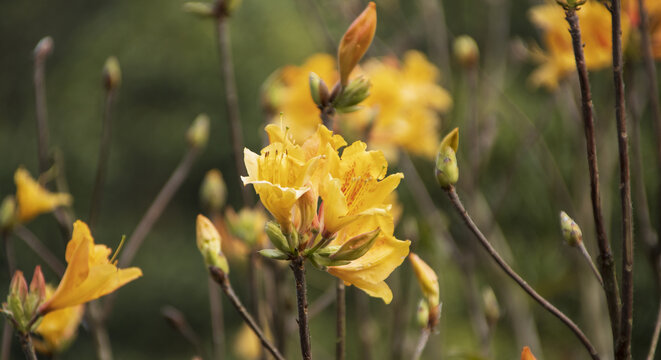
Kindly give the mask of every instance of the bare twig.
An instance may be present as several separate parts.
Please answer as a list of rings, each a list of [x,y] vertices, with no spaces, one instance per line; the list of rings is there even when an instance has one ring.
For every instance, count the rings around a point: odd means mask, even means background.
[[[208,284],[212,331],[213,353],[213,358],[217,360],[222,360],[224,357],[225,342],[224,333],[224,319],[222,305],[218,290],[219,290],[218,284],[217,284],[209,277]]]
[[[115,89],[112,88],[107,90],[105,100],[103,120],[100,147],[95,181],[93,189],[89,218],[89,227],[93,229],[97,221],[99,212],[101,207],[103,190],[105,183],[111,144],[112,123],[111,122],[111,110],[115,95]]]
[[[27,360],[38,360],[30,334],[26,332],[27,333],[23,333],[19,334],[19,337],[22,348]]]
[[[345,344],[346,322],[346,304],[345,297],[346,291],[345,286],[342,280],[338,278],[336,281],[336,341],[335,339],[336,347],[336,360],[345,360]]]
[[[291,261],[290,266],[293,271],[296,283],[297,297],[298,319],[299,333],[302,356],[304,360],[311,360],[311,355],[310,334],[308,322],[308,313],[307,292],[305,278],[304,258],[299,256]]]
[[[203,356],[204,354],[199,337],[190,325],[185,316],[181,311],[172,306],[165,306],[161,309],[161,313],[166,320],[185,340],[191,344],[198,356]]]
[[[471,232],[476,236],[480,243],[499,266],[512,279],[527,293],[544,308],[563,322],[572,331],[585,347],[593,359],[599,359],[599,355],[597,354],[596,350],[589,340],[578,326],[562,312],[540,295],[505,262],[482,233],[467,212],[457,194],[454,187],[451,186],[445,189],[446,194],[457,211]]]
[[[273,344],[268,340],[259,326],[243,305],[235,293],[226,274],[219,268],[212,266],[209,269],[210,274],[214,281],[219,284],[221,288],[237,311],[259,339],[264,347],[278,360],[284,360],[284,358]]]
[[[216,23],[218,39],[218,47],[220,55],[220,61],[222,76],[222,80],[224,84],[226,108],[227,112],[227,121],[230,128],[230,138],[237,176],[244,174],[243,155],[243,139],[240,110],[238,100],[237,89],[231,50],[231,39],[229,31],[229,15],[227,12],[227,0],[218,0],[216,4]],[[252,205],[253,199],[252,192],[246,187],[240,185],[243,205]]]
[[[418,360],[421,356],[428,341],[431,333],[430,327],[426,327],[422,329],[418,342],[416,346],[414,354],[412,358],[414,360]]]
[[[38,237],[27,228],[19,224],[14,230],[14,233],[20,238],[60,277],[64,274],[65,269],[65,265],[40,241]]]
[[[595,276],[599,282],[602,287],[604,286],[603,280],[598,270],[584,244],[581,242],[578,246],[578,248],[581,254],[589,265]]]
[[[620,0],[611,0],[610,5],[612,29],[613,76],[615,91],[615,111],[617,126],[620,172],[620,185],[619,183],[621,201],[622,233],[622,304],[620,323],[620,330],[615,351],[616,359],[631,359],[631,342],[633,318],[633,265],[634,267],[632,209],[628,144],[623,73],[622,31],[621,20],[621,5]]]
[[[588,165],[590,178],[591,198],[599,252],[598,262],[600,266],[600,270],[604,283],[604,287],[613,336],[614,340],[619,333],[620,319],[620,299],[613,257],[605,229],[601,207],[601,201],[599,183],[599,175],[591,94],[580,29],[578,18],[574,10],[568,9],[566,13],[566,19],[570,26],[570,30],[581,91],[582,105],[582,115],[584,124]]]
[[[36,107],[38,157],[39,163],[39,172],[43,173],[50,167],[48,158],[49,144],[48,118],[45,83],[45,63],[53,48],[53,42],[52,38],[48,36],[40,40],[34,51],[34,79]]]

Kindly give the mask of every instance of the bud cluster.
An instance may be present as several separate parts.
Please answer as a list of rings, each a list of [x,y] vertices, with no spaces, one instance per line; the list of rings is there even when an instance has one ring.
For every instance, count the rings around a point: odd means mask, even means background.
[[[10,320],[19,333],[28,333],[34,331],[38,326],[40,322],[35,320],[40,315],[38,311],[39,306],[46,300],[46,284],[40,266],[37,266],[34,271],[33,277],[31,282],[29,288],[22,272],[18,271],[15,272],[10,284],[9,294],[7,297],[7,302],[2,304],[2,311]]]

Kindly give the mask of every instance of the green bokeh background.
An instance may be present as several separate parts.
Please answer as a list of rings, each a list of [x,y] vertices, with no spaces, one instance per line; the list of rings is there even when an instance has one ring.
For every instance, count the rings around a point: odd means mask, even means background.
[[[14,193],[13,172],[21,164],[35,174],[37,169],[32,50],[42,36],[52,35],[56,47],[47,64],[47,90],[51,144],[64,153],[66,175],[75,200],[74,209],[79,218],[86,220],[96,168],[104,94],[101,84],[101,70],[107,56],[118,56],[124,78],[113,112],[113,140],[101,216],[95,234],[97,241],[115,248],[122,234],[129,235],[186,150],[184,132],[198,113],[207,113],[212,121],[209,145],[140,250],[133,264],[142,268],[145,276],[119,291],[115,310],[108,323],[116,359],[191,359],[194,350],[166,324],[159,312],[162,306],[172,305],[183,311],[207,348],[211,348],[206,273],[194,243],[194,216],[199,212],[198,187],[207,169],[221,168],[228,186],[230,206],[240,205],[239,180],[234,170],[213,23],[182,12],[182,0],[39,1],[4,1],[0,7],[0,196]],[[491,101],[467,90],[465,73],[453,62],[451,74],[443,74],[445,84],[451,87],[456,106],[443,120],[443,132],[465,123],[471,106],[481,105],[483,117],[496,127],[494,148],[485,161],[479,178],[463,166],[459,189],[469,208],[473,198],[483,198],[492,209],[477,221],[485,225],[492,218],[508,239],[514,266],[534,287],[574,319],[593,337],[595,330],[583,314],[604,299],[583,300],[580,287],[594,286],[588,269],[573,250],[561,244],[556,214],[564,208],[582,225],[589,249],[596,256],[590,214],[582,126],[572,118],[572,81],[555,94],[530,88],[525,81],[534,65],[516,60],[509,40],[532,41],[540,37],[525,15],[534,2],[521,0],[443,1],[450,35],[471,34],[478,42],[485,58],[479,74],[483,90],[492,88]],[[328,51],[320,18],[333,39],[339,39],[351,18],[365,5],[365,1],[297,0],[265,1],[244,0],[231,20],[232,46],[246,146],[254,151],[261,147],[264,118],[260,105],[260,86],[271,73],[285,64],[298,64],[315,52]],[[439,274],[444,305],[439,335],[431,338],[424,358],[460,359],[480,349],[467,313],[464,282],[456,265],[431,236],[403,180],[401,195],[407,217],[417,218],[422,230],[414,248]],[[611,73],[605,70],[591,74],[596,108],[604,204],[616,258],[620,259],[616,148]],[[379,17],[378,38],[368,55],[402,54],[407,49],[429,50],[419,2],[378,0]],[[563,324],[521,295],[518,288],[501,286],[509,282],[483,258],[478,258],[478,287],[493,286],[498,294],[509,290],[528,303],[537,322],[542,348],[532,349],[544,359],[585,359],[587,355]],[[636,252],[633,358],[645,356],[656,315],[658,296],[643,245],[638,242]],[[392,305],[369,299],[373,358],[388,358],[393,337],[405,337],[410,348],[419,334],[414,324],[393,330]],[[431,162],[416,158],[417,165],[462,248],[476,249],[475,244],[432,181]],[[333,359],[334,315],[332,306],[312,320],[313,353],[317,359]],[[512,314],[504,311],[492,339],[493,359],[517,359],[522,347],[509,324]],[[643,159],[649,199],[656,199],[658,171],[654,156],[650,117],[643,113]],[[412,322],[419,291],[407,262],[389,280],[397,298],[409,298],[408,318]],[[57,254],[63,257],[64,245],[52,216],[42,216],[28,225]],[[364,294],[351,287],[348,291],[348,359],[362,359],[354,298]],[[85,359],[94,357],[93,342],[87,331],[82,328],[78,339],[61,359]],[[334,283],[330,275],[308,268],[310,295],[312,301]],[[15,239],[19,267],[29,274],[38,260],[24,244]],[[232,280],[242,298],[246,298],[246,264],[233,264]],[[241,321],[225,302],[227,343],[231,346]],[[459,166],[478,141],[461,137]],[[298,359],[298,339],[295,332],[291,334],[287,355]],[[476,183],[482,195],[461,192],[464,178]],[[638,60],[629,61],[636,81],[644,81]],[[494,28],[509,31],[506,42],[494,43]],[[649,201],[653,220],[659,217],[658,203]],[[9,273],[1,271],[0,290],[9,282]],[[13,358],[22,356],[14,341]],[[6,269],[3,250],[0,269]],[[54,273],[46,272],[47,279],[55,280]],[[500,16],[489,15],[501,8]]]

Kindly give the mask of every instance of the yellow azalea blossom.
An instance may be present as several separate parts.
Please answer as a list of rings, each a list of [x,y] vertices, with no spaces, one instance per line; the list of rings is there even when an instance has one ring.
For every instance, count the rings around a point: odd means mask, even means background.
[[[118,269],[116,264],[110,262],[108,258],[111,253],[110,249],[104,245],[96,245],[87,224],[79,220],[74,223],[72,238],[67,244],[65,256],[68,265],[60,283],[52,297],[39,307],[39,312],[43,314],[60,309],[85,303],[110,293],[129,282],[134,280],[142,275],[142,271],[136,267],[124,269]]]
[[[554,89],[558,86],[559,80],[577,69],[575,61],[571,37],[563,8],[553,1],[546,4],[539,5],[532,8],[529,13],[531,21],[542,30],[545,51],[538,48],[533,50],[533,58],[542,65],[531,74],[530,80],[534,87],[543,86],[549,89]],[[586,65],[589,70],[598,70],[609,66],[612,62],[611,15],[604,5],[595,0],[589,0],[575,12],[579,19]],[[622,39],[624,48],[628,39],[629,27],[628,18],[622,17]]]
[[[266,126],[272,142],[260,152],[260,156],[247,149],[244,150],[244,161],[249,175],[242,178],[244,185],[253,184],[255,190],[260,197],[261,202],[274,217],[285,233],[292,230],[292,209],[300,197],[312,188],[308,183],[317,158],[305,159],[305,154],[302,148],[294,143],[285,136],[281,139],[274,138],[269,131],[275,132],[276,126]]]
[[[381,230],[374,244],[366,254],[346,265],[328,267],[327,272],[343,280],[346,285],[354,285],[373,297],[381,298],[388,305],[392,300],[393,294],[385,280],[404,260],[409,252],[410,240],[403,241],[396,239],[392,234],[392,218],[372,216],[348,225],[341,231],[331,245],[341,245],[354,236],[380,227]]]
[[[535,356],[532,353],[529,347],[528,346],[524,346],[524,347],[522,350],[521,356],[521,360],[536,360]]]
[[[37,334],[40,335],[41,339],[34,339],[35,348],[41,353],[46,354],[51,354],[63,351],[72,342],[75,337],[84,313],[84,305],[81,304],[50,312],[43,317],[36,331]],[[51,298],[55,290],[51,285],[46,285],[46,299]]]
[[[386,176],[388,164],[382,152],[378,151],[366,151],[366,144],[358,141],[344,149],[341,158],[335,153],[331,159],[331,170],[327,177],[320,185],[320,195],[323,201],[323,235],[328,237],[337,232],[344,226],[363,216],[385,214],[384,203],[399,184],[403,176],[402,172]]]
[[[66,206],[71,204],[72,200],[70,194],[58,193],[52,193],[41,186],[38,182],[33,179],[28,171],[21,167],[17,169],[14,175],[14,179],[16,186],[16,197],[18,204],[18,218],[19,222],[24,223],[31,220],[42,213],[49,212],[60,206]]]

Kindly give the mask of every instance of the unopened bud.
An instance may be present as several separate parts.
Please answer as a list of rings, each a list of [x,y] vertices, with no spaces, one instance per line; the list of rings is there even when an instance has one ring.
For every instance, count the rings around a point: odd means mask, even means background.
[[[368,49],[374,37],[376,29],[377,21],[376,7],[374,2],[370,2],[366,8],[353,22],[345,33],[341,40],[338,50],[338,59],[340,75],[340,80],[343,87],[347,85],[350,74]]]
[[[343,243],[340,249],[329,257],[332,260],[346,260],[351,261],[359,258],[365,254],[374,244],[380,232],[380,228],[356,236]]]
[[[560,211],[560,219],[563,236],[567,244],[573,247],[579,246],[582,242],[582,232],[579,226],[563,211]]]
[[[23,274],[21,270],[16,270],[10,284],[10,295],[16,295],[21,302],[25,301],[25,299],[28,293],[28,286]]]
[[[459,172],[456,157],[456,152],[458,148],[458,128],[455,128],[444,138],[439,146],[437,153],[436,162],[435,173],[437,181],[441,187],[448,188],[453,185],[458,181]]]
[[[106,61],[103,70],[103,81],[105,89],[109,91],[117,89],[121,84],[121,71],[119,63],[117,58],[111,55]]]
[[[269,221],[265,226],[265,230],[272,244],[278,249],[285,253],[291,253],[292,250],[290,248],[287,239],[281,230],[279,225],[277,223]]]
[[[412,264],[415,273],[422,291],[429,304],[430,309],[440,305],[440,290],[437,276],[433,269],[414,253],[409,253],[409,259]]]
[[[32,280],[30,284],[30,289],[29,287],[30,293],[35,294],[38,298],[40,302],[44,301],[46,297],[46,285],[44,277],[40,266],[37,265],[34,271]]]
[[[221,173],[218,169],[211,169],[206,174],[200,188],[200,199],[203,210],[204,209],[211,212],[219,212],[225,204],[227,193],[227,189]]]
[[[209,135],[209,131],[210,121],[209,117],[205,114],[199,114],[195,119],[189,128],[187,132],[187,140],[190,146],[200,149],[205,147],[207,143]]]
[[[34,51],[34,55],[35,59],[42,60],[51,54],[54,48],[54,43],[52,37],[46,36],[39,41],[35,47]]]
[[[314,72],[310,72],[309,77],[309,83],[311,95],[313,100],[317,106],[323,107],[327,105],[329,101],[330,94],[327,86],[325,82]]]
[[[417,309],[416,314],[416,319],[417,325],[423,328],[427,327],[429,322],[429,313],[430,315],[428,302],[424,299],[420,299]]]
[[[535,356],[532,353],[529,347],[528,346],[524,346],[522,350],[521,356],[521,360],[536,360]]]
[[[229,273],[229,267],[226,258],[221,251],[221,237],[214,225],[209,219],[202,215],[198,215],[196,223],[196,236],[198,248],[204,259],[206,266],[215,266],[219,268],[225,273]]]
[[[16,201],[13,196],[6,196],[0,205],[0,232],[7,231],[13,228],[16,223],[17,219],[17,214]]]
[[[195,2],[186,2],[183,6],[183,10],[188,13],[199,16],[204,18],[209,17],[215,17],[214,11],[214,7],[211,3]]]
[[[347,113],[355,111],[359,109],[358,105],[370,95],[369,89],[370,91],[371,83],[363,76],[361,76],[352,80],[349,83],[338,96],[334,103],[334,107],[338,112]]]
[[[300,197],[297,201],[297,205],[300,213],[300,217],[298,227],[298,231],[301,233],[305,233],[309,230],[317,215],[317,205],[318,197],[316,193],[313,189],[310,189]]]
[[[498,302],[495,294],[492,288],[488,287],[482,290],[482,298],[484,307],[484,311],[487,322],[492,328],[500,318],[500,310]]]
[[[479,49],[477,44],[473,38],[467,35],[461,35],[455,39],[453,46],[454,55],[459,64],[466,68],[472,68],[476,66],[479,60]]]

